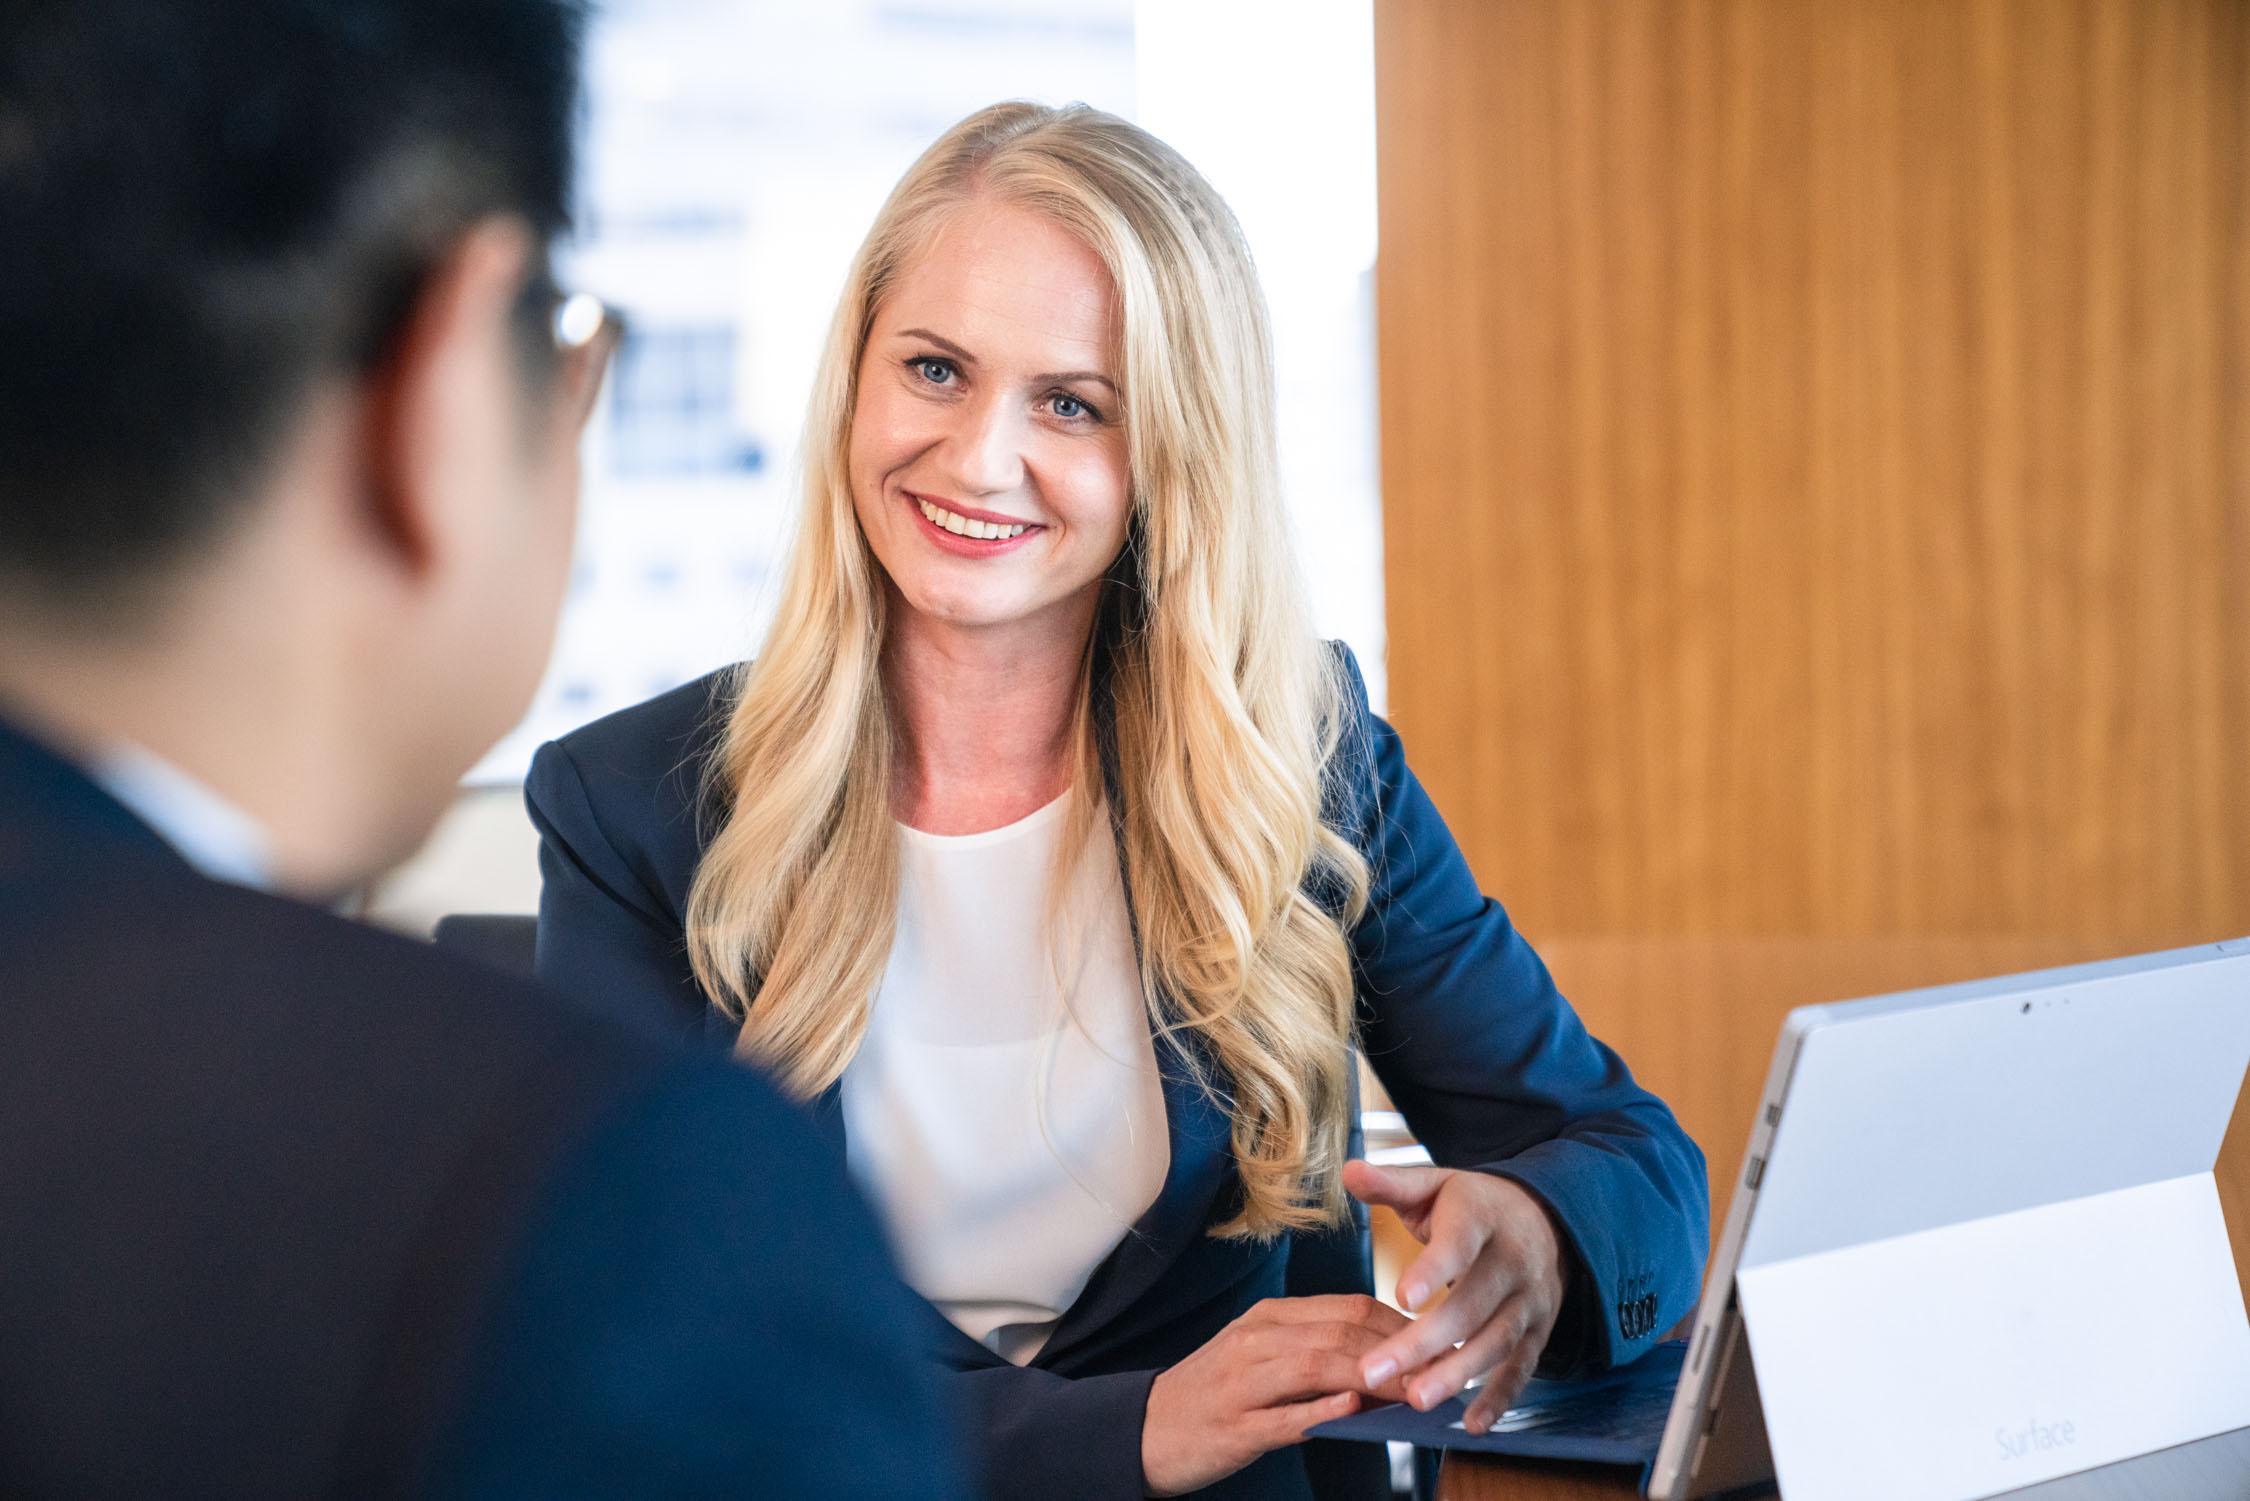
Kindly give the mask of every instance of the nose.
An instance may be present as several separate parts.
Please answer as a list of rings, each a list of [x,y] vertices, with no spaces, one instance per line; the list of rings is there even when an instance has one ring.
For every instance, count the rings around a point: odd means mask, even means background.
[[[982,396],[956,409],[956,419],[939,448],[946,479],[965,492],[987,496],[1020,489],[1025,479],[1024,426],[1010,401],[996,394]]]

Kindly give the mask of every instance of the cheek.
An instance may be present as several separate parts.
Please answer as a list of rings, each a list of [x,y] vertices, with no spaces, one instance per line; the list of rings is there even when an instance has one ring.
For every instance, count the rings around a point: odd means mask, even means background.
[[[849,451],[855,480],[863,476],[878,483],[928,441],[928,435],[917,430],[917,422],[926,427],[929,417],[882,378],[863,379],[854,407]]]
[[[848,480],[851,509],[863,537],[879,561],[888,569],[893,561],[887,530],[891,517],[883,501],[885,465],[856,434],[848,455]]]
[[[1104,566],[1125,541],[1130,515],[1130,483],[1122,453],[1106,451],[1083,455],[1056,474],[1051,497],[1071,528],[1090,544],[1097,544],[1103,552]]]
[[[864,526],[878,520],[885,478],[898,468],[907,445],[900,430],[895,405],[864,389],[855,407],[847,453],[847,470],[854,506]]]
[[[534,545],[542,572],[540,578],[542,605],[546,619],[558,614],[565,594],[575,547],[582,480],[581,455],[577,444],[572,444],[544,494],[540,498],[539,534]]]
[[[505,616],[492,624],[490,636],[498,656],[502,642],[512,659],[505,669],[513,680],[528,673],[534,680],[548,653],[566,590],[574,551],[580,480],[580,460],[577,442],[556,440],[533,467],[528,484],[510,498],[518,519],[500,545],[501,558],[495,569],[503,583],[492,591],[495,609]]]

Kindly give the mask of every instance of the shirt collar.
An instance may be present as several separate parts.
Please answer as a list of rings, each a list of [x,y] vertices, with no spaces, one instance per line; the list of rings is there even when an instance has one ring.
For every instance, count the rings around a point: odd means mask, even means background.
[[[192,866],[209,878],[264,890],[273,888],[271,841],[265,830],[249,815],[173,764],[134,744],[116,741],[86,765],[87,775],[154,830]]]

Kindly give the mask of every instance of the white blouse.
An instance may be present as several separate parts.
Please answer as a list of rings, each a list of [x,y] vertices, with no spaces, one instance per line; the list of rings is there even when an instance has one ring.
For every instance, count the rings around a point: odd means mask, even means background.
[[[1100,814],[1068,880],[1056,936],[1048,931],[1050,878],[1064,821],[1065,797],[1002,829],[966,836],[937,836],[900,826],[901,880],[893,946],[862,1045],[841,1081],[850,1171],[886,1223],[907,1281],[963,1331],[1019,1366],[1033,1358],[1097,1266],[1156,1198],[1170,1165],[1165,1110],[1109,820]]]

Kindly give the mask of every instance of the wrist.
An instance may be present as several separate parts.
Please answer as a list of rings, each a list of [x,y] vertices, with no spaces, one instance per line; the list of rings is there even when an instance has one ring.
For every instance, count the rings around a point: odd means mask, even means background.
[[[1174,1454],[1168,1441],[1175,1372],[1175,1368],[1157,1372],[1148,1389],[1141,1430],[1142,1494],[1151,1497],[1164,1497],[1182,1494],[1184,1488],[1179,1486]]]

